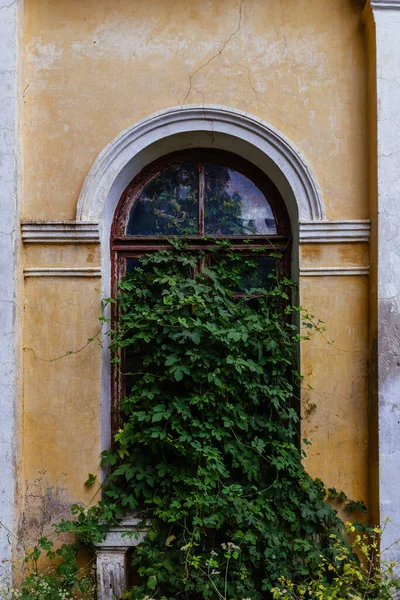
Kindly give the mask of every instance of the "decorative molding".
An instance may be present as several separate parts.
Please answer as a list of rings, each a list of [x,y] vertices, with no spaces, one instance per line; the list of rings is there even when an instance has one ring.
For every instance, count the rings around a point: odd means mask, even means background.
[[[102,548],[133,547],[138,545],[144,538],[146,531],[145,527],[139,527],[139,525],[143,523],[143,519],[136,518],[132,515],[129,515],[117,524],[109,527],[106,536],[103,541],[95,543],[96,548]]]
[[[336,221],[325,221],[303,222],[299,223],[299,239],[300,243],[324,243],[347,242],[368,242],[370,235],[370,220],[338,220]]]
[[[100,600],[113,600],[116,598],[121,598],[123,592],[127,586],[127,572],[129,567],[126,554],[129,548],[137,546],[144,539],[146,532],[146,528],[138,526],[144,522],[130,514],[118,524],[110,527],[104,540],[95,544],[96,550],[97,597]]]
[[[22,239],[24,243],[100,243],[98,222],[75,221],[45,222],[36,222],[30,221],[21,223]],[[299,223],[300,237],[300,243],[359,242],[369,242],[370,222],[366,220],[339,220],[337,221],[308,221]]]
[[[135,176],[149,163],[171,152],[197,147],[212,148],[233,152],[250,161],[269,176],[280,192],[286,204],[293,226],[294,238],[297,243],[299,221],[321,221],[325,219],[325,208],[322,194],[311,168],[298,149],[288,139],[272,126],[252,115],[223,106],[191,105],[171,108],[151,115],[134,124],[119,135],[102,151],[93,164],[86,178],[78,199],[76,221],[98,221],[100,225],[102,276],[101,281],[101,297],[110,297],[111,271],[109,244],[110,234],[114,213],[123,192]],[[112,433],[110,429],[111,393],[110,354],[107,344],[102,344],[102,449],[110,448]],[[110,310],[109,305],[105,309],[105,317],[109,316]]]
[[[375,31],[375,17],[378,12],[385,11],[395,11],[400,10],[400,0],[367,0],[363,9],[361,17],[361,21],[363,24],[371,27],[371,31]]]
[[[127,587],[127,580],[128,562],[126,556],[129,547],[115,547],[103,548],[96,551],[96,566],[97,598],[100,600],[109,600],[120,599]]]
[[[23,243],[99,243],[99,226],[97,222],[67,221],[60,221],[38,222],[28,221],[21,224],[22,237]]]
[[[24,276],[27,277],[101,277],[101,268],[99,267],[90,268],[82,267],[65,268],[63,267],[41,267],[37,268],[24,268]]]
[[[104,212],[112,214],[124,189],[133,178],[145,165],[166,153],[196,145],[230,150],[255,163],[273,179],[284,196],[290,194],[290,203],[288,207],[292,220],[322,220],[326,216],[321,192],[310,167],[298,149],[280,132],[268,123],[245,112],[222,106],[210,105],[187,105],[167,109],[153,114],[129,127],[115,138],[99,155],[86,178],[78,200],[76,216],[77,221],[102,221]]]
[[[359,266],[357,267],[318,267],[300,268],[300,277],[316,277],[339,276],[369,276],[369,267]]]
[[[372,9],[375,10],[385,9],[394,10],[400,10],[400,0],[370,0],[369,4]]]

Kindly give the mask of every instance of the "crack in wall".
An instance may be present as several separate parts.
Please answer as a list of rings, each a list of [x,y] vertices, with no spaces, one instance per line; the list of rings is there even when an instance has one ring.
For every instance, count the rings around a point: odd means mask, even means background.
[[[14,0],[9,4],[0,6],[0,10],[7,9],[9,9],[16,4],[18,0]]]
[[[211,56],[209,60],[196,69],[189,77],[189,85],[188,90],[183,100],[182,104],[184,104],[190,95],[193,87],[193,79],[202,69],[206,67],[216,58],[222,54],[226,47],[235,35],[240,31],[241,27],[243,7],[244,5],[244,0],[240,0],[238,24],[236,28],[228,37],[222,45],[219,51],[212,56]],[[202,93],[203,97],[203,104],[204,102],[204,96]],[[200,92],[195,88],[196,92]]]
[[[262,98],[259,97],[259,94],[256,89],[251,79],[251,74],[250,69],[246,65],[240,64],[238,62],[237,66],[244,69],[247,73],[247,76],[248,84],[251,89],[252,90],[257,101],[260,102],[265,105],[267,109],[271,112],[271,108],[268,102]]]
[[[229,42],[233,41],[238,48],[240,47],[234,37],[241,29],[243,13],[243,9],[245,0],[241,0],[239,7],[238,25],[223,43],[219,51],[212,56],[203,64],[193,71],[193,72],[189,77],[189,86],[186,94],[182,102],[183,105],[194,90],[201,97],[203,106],[205,103],[205,93],[194,84],[193,79],[200,71],[206,67],[215,59],[222,54]],[[246,71],[248,84],[257,102],[262,103],[271,113],[271,107],[267,100],[264,99],[256,89],[256,85],[252,80],[251,69],[243,63],[236,63],[237,66]],[[274,65],[275,63],[280,62],[284,59],[287,49],[287,40],[277,29],[274,24],[270,25],[282,42],[282,50],[279,58],[274,61],[270,66]]]
[[[285,56],[287,49],[287,41],[285,37],[280,33],[274,24],[271,25],[275,32],[281,40],[283,43],[283,47],[280,59],[281,62]]]

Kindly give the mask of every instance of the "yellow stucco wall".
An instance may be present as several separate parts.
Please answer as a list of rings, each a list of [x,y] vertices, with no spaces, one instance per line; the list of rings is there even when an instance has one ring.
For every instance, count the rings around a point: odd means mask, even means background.
[[[312,167],[322,191],[329,219],[365,219],[369,217],[367,188],[366,61],[359,10],[348,0],[169,0],[25,0],[24,31],[22,131],[23,141],[23,218],[31,220],[74,219],[78,194],[91,164],[103,147],[127,126],[155,111],[180,104],[207,102],[245,110],[275,125],[300,149]],[[101,307],[100,280],[96,278],[26,278],[25,290],[22,466],[25,495],[42,469],[50,486],[57,486],[61,472],[66,474],[63,486],[65,503],[92,497],[83,485],[87,472],[98,472],[98,458],[101,445],[100,346],[94,342],[79,353],[53,360],[71,350],[78,350],[95,334]],[[303,390],[303,433],[313,442],[307,463],[312,474],[321,476],[328,485],[343,489],[355,498],[368,498],[366,364],[368,325],[368,277],[361,276],[301,278],[301,304],[326,322],[326,339],[318,334],[302,348],[302,368],[313,391]],[[94,244],[62,246],[48,244],[25,247],[24,266],[100,266],[99,248]],[[310,244],[301,248],[300,266],[368,265],[367,244]]]

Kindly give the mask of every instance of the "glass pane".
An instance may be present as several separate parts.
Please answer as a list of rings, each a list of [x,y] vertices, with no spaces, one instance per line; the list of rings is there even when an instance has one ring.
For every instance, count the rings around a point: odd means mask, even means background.
[[[246,257],[246,260],[250,260],[251,262],[256,264],[256,266],[248,268],[242,268],[241,279],[241,292],[253,288],[263,288],[270,289],[274,284],[274,279],[268,276],[276,270],[276,258],[269,256],[262,256],[260,257]]]
[[[199,177],[197,163],[187,163],[167,168],[147,184],[135,201],[130,214],[126,234],[131,235],[192,235],[198,233],[198,201]]]
[[[124,348],[123,357],[123,372],[122,370],[124,389],[123,396],[126,396],[130,394],[133,385],[133,381],[132,373],[134,373],[141,369],[141,365],[136,355],[132,346],[130,344]],[[128,257],[125,259],[126,267],[126,275],[133,273],[136,268],[140,267],[146,272],[152,272],[152,267],[147,265],[143,266],[138,257]]]
[[[126,259],[126,274],[133,273],[136,268],[139,267],[143,267],[140,262],[139,258],[136,258],[130,257]]]
[[[204,169],[205,183],[205,233],[213,235],[269,235],[277,233],[276,225],[271,207],[264,195],[249,178],[234,170],[224,166],[213,164],[206,164]]]
[[[259,288],[271,289],[274,284],[274,278],[269,276],[276,271],[276,258],[271,256],[244,256],[239,260],[233,260],[228,257],[213,257],[213,261],[223,264],[224,268],[230,268],[232,273],[237,281],[237,285],[234,290],[235,293],[245,293],[252,289]]]

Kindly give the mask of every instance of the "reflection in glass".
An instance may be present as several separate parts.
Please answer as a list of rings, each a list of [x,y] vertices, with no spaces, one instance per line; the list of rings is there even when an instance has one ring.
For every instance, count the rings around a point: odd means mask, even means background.
[[[234,170],[224,166],[213,164],[206,164],[204,172],[205,182],[205,233],[213,235],[235,235],[276,234],[277,230],[271,207],[263,194],[249,178]]]
[[[131,235],[192,235],[198,233],[198,199],[199,179],[198,166],[194,163],[187,163],[167,168],[148,183],[141,192],[135,201],[130,213],[126,234]]]
[[[138,360],[136,351],[130,343],[124,348],[123,355],[122,373],[124,385],[123,387],[125,396],[130,395],[133,385],[134,379],[132,374],[140,370],[142,364]],[[125,260],[125,272],[127,277],[134,272],[136,268],[141,268],[146,273],[153,273],[153,265],[149,264],[143,265],[139,257],[127,257]]]
[[[274,278],[277,266],[276,258],[271,256],[244,256],[238,260],[233,260],[228,257],[218,257],[213,257],[212,261],[222,264],[224,269],[229,268],[231,277],[232,275],[237,283],[233,293],[247,293],[251,290],[263,288],[268,290],[272,288],[274,284]]]
[[[240,293],[253,288],[261,288],[270,289],[274,284],[274,279],[269,276],[276,271],[276,258],[269,256],[259,256],[257,257],[246,257],[246,260],[251,260],[252,263],[256,263],[254,267],[248,268],[244,265],[241,272],[241,277]]]
[[[130,257],[126,259],[126,274],[133,273],[135,269],[139,266],[143,268],[143,267],[140,262],[139,258],[134,258]]]

